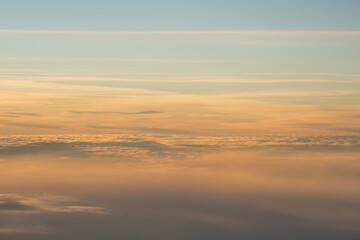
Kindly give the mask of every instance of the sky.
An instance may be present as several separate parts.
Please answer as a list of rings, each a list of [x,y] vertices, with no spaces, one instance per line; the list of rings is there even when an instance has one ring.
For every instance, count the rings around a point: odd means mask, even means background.
[[[95,1],[91,0],[64,1],[46,0],[1,0],[1,21],[2,28],[9,29],[77,30],[129,31],[181,30],[359,30],[360,25],[359,21],[358,10],[360,3],[356,0],[317,0],[313,1],[309,0],[300,1],[290,0],[276,0],[272,1],[252,0],[227,0],[221,1],[213,0],[185,1],[147,0],[120,1],[114,0]]]
[[[266,240],[285,239],[354,240],[360,237],[359,149],[360,143],[360,2],[356,0],[273,0],[206,0],[191,1],[153,0],[86,0],[0,0],[0,239],[42,240],[109,239],[201,239],[247,239]]]

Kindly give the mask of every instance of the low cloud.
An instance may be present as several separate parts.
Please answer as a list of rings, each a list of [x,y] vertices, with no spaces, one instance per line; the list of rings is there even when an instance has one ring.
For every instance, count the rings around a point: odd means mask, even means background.
[[[174,158],[194,156],[199,154],[222,151],[237,151],[245,149],[264,149],[322,151],[340,151],[359,152],[360,141],[360,137],[356,135],[320,136],[268,136],[270,135],[259,136],[192,136],[175,133],[168,129],[149,129],[158,133],[144,134],[83,135],[45,136],[18,136],[0,137],[0,157],[14,156],[48,154],[55,156],[92,157],[122,157],[117,159],[123,161],[133,159],[141,160],[150,157],[162,157],[166,156]]]
[[[0,228],[0,236],[13,236],[13,235],[17,236],[21,235],[23,237],[24,235],[27,240],[27,237],[25,236],[44,235],[49,235],[50,233],[46,227],[42,226],[33,226],[30,228],[24,228],[8,227]]]
[[[74,199],[61,196],[46,196],[30,197],[12,194],[0,194],[0,212],[13,213],[32,213],[47,212],[70,213],[83,213],[104,214],[108,213],[104,208],[100,207],[81,205],[73,205],[78,201]]]
[[[90,214],[95,215],[102,215],[110,213],[102,207],[90,206],[74,198],[55,195],[45,195],[31,196],[15,194],[0,194],[0,239],[15,239],[38,240],[42,239],[46,240],[51,239],[64,239],[62,232],[57,232],[57,229],[50,223],[53,221],[58,221],[64,218],[71,222],[72,217]]]
[[[9,164],[4,163],[0,176],[0,186],[20,192],[36,192],[40,194],[4,194],[0,196],[0,229],[0,238],[11,240],[16,233],[19,239],[34,240],[121,239],[179,240],[186,239],[205,239],[209,240],[224,239],[235,240],[242,239],[292,239],[297,240],[308,239],[329,240],[348,239],[354,240],[359,238],[358,228],[360,207],[358,185],[359,167],[358,154],[346,151],[347,144],[357,145],[359,138],[354,136],[290,137],[273,136],[243,137],[178,136],[162,134],[157,136],[134,135],[72,136],[56,136],[8,137],[7,141],[10,145],[34,142],[55,141],[70,144],[87,143],[101,143],[102,149],[128,149],[129,154],[150,148],[165,148],[173,154],[180,150],[191,149],[195,152],[206,152],[202,156],[193,158],[191,154],[176,160],[158,157],[152,159],[148,151],[142,158],[149,162],[136,162],[132,164],[121,164],[109,161],[92,162],[87,159],[80,164],[73,164],[79,158],[73,157],[54,163],[53,155],[29,157],[30,161],[18,162],[13,157]],[[29,230],[38,226],[45,226],[44,231],[50,235],[31,234]],[[40,193],[65,191],[77,198],[55,195],[42,195]],[[328,152],[330,148],[344,147],[338,152]],[[212,152],[215,148],[224,149],[230,152]],[[117,154],[112,160],[119,161]],[[316,147],[318,152],[310,151]],[[77,200],[86,198],[86,202]],[[36,165],[33,169],[28,165]],[[99,159],[105,159],[100,154]]]
[[[1,194],[0,197],[0,211],[29,211],[38,210],[38,208],[34,206],[29,205],[22,203],[21,198],[14,196]]]

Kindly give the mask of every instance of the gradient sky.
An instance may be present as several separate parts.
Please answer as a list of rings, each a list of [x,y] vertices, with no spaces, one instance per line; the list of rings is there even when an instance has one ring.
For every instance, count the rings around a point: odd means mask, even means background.
[[[360,30],[360,18],[358,12],[360,3],[356,0],[306,0],[302,1],[286,0],[263,1],[259,0],[244,0],[240,1],[232,0],[217,1],[213,0],[185,1],[176,1],[156,0],[152,1],[142,0],[126,1],[106,0],[102,1],[84,0],[71,1],[39,0],[28,1],[24,0],[2,0],[0,4],[1,12],[1,28],[10,29],[76,30],[136,31],[173,30],[298,30]]]
[[[1,64],[3,68],[19,68],[69,72],[94,69],[94,64],[97,71],[165,72],[173,74],[188,73],[237,75],[247,73],[272,73],[309,74],[313,73],[340,74],[359,74],[358,64],[359,60],[359,40],[360,18],[357,12],[360,6],[357,0],[335,1],[229,1],[65,1],[38,1],[0,1],[0,28],[11,30],[71,30],[76,32],[70,34],[28,33],[13,33],[1,32]],[[217,33],[201,35],[193,34],[161,34],[131,35],[81,34],[81,31],[123,31],[127,32],[146,31],[185,31],[219,30],[281,30],[286,31],[281,33],[271,32],[260,34],[253,33],[231,34]],[[316,31],[312,33],[302,33],[286,32],[295,30]],[[328,34],[316,32],[329,30],[341,32]],[[305,78],[319,78],[311,74]],[[356,31],[351,33],[340,31]]]
[[[239,240],[276,240],[281,239],[360,240],[360,172],[360,0],[272,0],[206,0],[193,1],[137,0],[128,1],[56,0],[0,0],[0,239],[43,240],[113,239],[158,240]]]

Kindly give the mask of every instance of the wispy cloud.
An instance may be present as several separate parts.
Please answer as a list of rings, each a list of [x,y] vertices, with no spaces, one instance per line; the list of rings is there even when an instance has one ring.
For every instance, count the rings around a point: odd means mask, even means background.
[[[168,63],[213,63],[222,62],[226,63],[227,62],[229,63],[236,62],[252,61],[254,60],[244,59],[229,60],[223,59],[198,59],[200,60],[194,59],[171,59],[149,58],[89,58],[91,57],[85,58],[72,58],[40,57],[0,57],[0,60],[9,61],[56,61],[61,60],[72,61],[70,60],[79,61],[109,61],[132,62],[158,62],[163,63],[161,62]]]
[[[302,76],[312,76],[335,77],[360,77],[360,74],[352,73],[328,72],[330,73],[308,72],[291,72],[287,73],[281,72],[241,72],[234,74],[209,74],[195,73],[173,72],[158,72],[136,71],[92,71],[68,72],[51,70],[37,69],[6,68],[0,68],[1,77],[9,77],[15,75],[22,76],[26,75],[27,76],[72,76],[113,76],[128,75],[132,76],[137,75],[156,76],[157,77],[162,76],[169,77],[186,77],[190,78],[194,77],[201,78],[226,77],[245,76],[259,76],[263,77],[266,76],[270,77],[277,76],[288,76],[292,78]],[[64,59],[66,58],[48,57],[4,57],[0,57],[0,60],[21,59],[28,60],[41,59],[48,60],[55,59]],[[117,58],[88,58],[91,59],[119,59]],[[77,59],[89,59],[87,58],[74,58]],[[118,58],[121,59],[128,59],[128,58]],[[217,59],[212,61],[219,61]],[[66,60],[70,60],[67,57]],[[136,58],[129,58],[132,59]]]
[[[12,194],[0,194],[0,212],[5,212],[9,213],[14,212],[18,213],[45,212],[71,213],[81,212],[86,213],[105,214],[107,213],[104,208],[100,207],[73,204],[78,201],[70,197],[60,196],[51,196],[29,197],[20,195]]]
[[[107,35],[187,35],[210,34],[234,34],[257,35],[263,35],[296,34],[335,35],[360,35],[360,31],[338,31],[316,30],[313,31],[309,30],[201,30],[167,31],[95,31],[73,30],[36,30],[14,29],[1,29],[0,33],[11,33],[34,34],[84,34]]]
[[[5,82],[10,80],[42,82],[65,81],[80,81],[84,82],[101,81],[113,81],[152,82],[197,83],[217,82],[236,83],[274,83],[289,82],[310,83],[314,82],[325,83],[337,82],[342,83],[360,83],[359,74],[340,74],[302,73],[249,73],[225,74],[205,74],[165,73],[143,72],[85,72],[81,73],[47,72],[22,71],[10,70],[0,70],[0,81]],[[82,58],[34,58],[30,57],[18,58],[0,58],[0,60],[13,59],[32,61],[37,60],[44,60],[48,61],[55,60],[87,60]],[[208,60],[194,60],[158,59],[155,61],[174,62],[185,62],[192,63],[193,61],[200,62]],[[152,59],[137,59],[141,61],[152,61]],[[92,58],[92,60],[107,60],[100,58]],[[118,59],[108,58],[109,61],[115,61]],[[135,59],[129,59],[129,61],[138,61]],[[126,58],[121,60],[127,61]],[[234,60],[228,60],[231,62]]]
[[[130,112],[125,112],[107,111],[70,111],[70,113],[77,114],[95,115],[120,115],[124,114],[127,115],[140,114],[138,115],[145,114],[160,114],[164,112],[158,111],[150,110],[148,111]]]
[[[0,228],[0,236],[9,235],[19,235],[23,236],[30,235],[46,235],[51,234],[45,226],[33,226],[30,228],[8,227]]]

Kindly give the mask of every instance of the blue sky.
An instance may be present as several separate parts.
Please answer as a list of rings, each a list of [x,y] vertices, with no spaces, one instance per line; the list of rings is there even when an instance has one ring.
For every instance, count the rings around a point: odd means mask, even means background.
[[[301,1],[289,0],[275,0],[271,1],[247,0],[200,0],[196,1],[186,0],[181,1],[167,0],[132,0],[125,1],[106,0],[102,1],[86,0],[64,0],[60,1],[54,0],[0,0],[0,29],[33,29],[76,30],[109,30],[143,31],[162,30],[230,30],[234,29],[247,30],[360,30],[359,0],[305,0]]]

